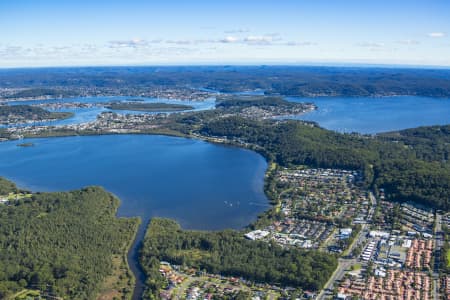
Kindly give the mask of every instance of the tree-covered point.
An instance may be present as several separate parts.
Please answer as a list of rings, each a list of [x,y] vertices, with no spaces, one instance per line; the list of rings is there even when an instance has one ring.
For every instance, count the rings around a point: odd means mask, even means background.
[[[24,121],[34,121],[49,120],[62,119],[67,118],[73,116],[73,113],[69,112],[51,112],[42,108],[28,105],[0,105],[0,123],[12,123]]]
[[[137,102],[139,103],[133,102],[114,102],[105,106],[106,108],[114,110],[127,110],[136,111],[159,112],[166,112],[177,111],[190,110],[195,108],[189,105],[166,103],[143,103]]]
[[[296,249],[286,250],[276,244],[246,240],[241,232],[230,230],[211,232],[182,230],[176,222],[171,220],[154,218],[150,223],[141,250],[140,261],[148,277],[146,298],[156,297],[159,289],[164,287],[165,283],[159,272],[159,261],[166,261],[178,265],[183,265],[216,274],[231,276],[239,276],[253,281],[286,286],[293,286],[305,289],[317,290],[322,288],[337,266],[337,260],[335,256],[316,251],[307,251]]]
[[[18,192],[18,189],[16,185],[10,181],[2,177],[0,177],[0,196],[3,195],[7,195],[10,193]]]
[[[448,130],[447,126],[440,127],[439,134],[426,134],[435,132],[438,127],[420,128],[421,135],[429,137],[425,140],[417,138],[404,137],[400,134],[395,141],[385,136],[377,137],[352,134],[343,134],[323,129],[313,125],[295,121],[274,122],[270,121],[257,121],[236,117],[210,118],[199,130],[200,134],[215,136],[223,136],[245,142],[258,145],[265,156],[283,166],[303,164],[316,167],[356,169],[363,170],[367,186],[378,187],[384,187],[390,199],[399,201],[408,200],[420,202],[438,208],[450,210],[450,165],[447,160],[442,160],[448,152]],[[432,145],[442,145],[436,148]]]
[[[116,218],[115,214],[119,204],[119,200],[99,187],[90,187],[78,191],[55,193],[34,193],[31,198],[26,198],[13,202],[9,205],[0,204],[0,299],[6,299],[14,293],[25,288],[50,290],[54,294],[65,299],[95,299],[105,279],[112,271],[112,255],[125,256],[129,245],[135,234],[138,223],[137,219]],[[128,297],[131,292],[133,281],[132,274],[121,274],[128,279]],[[10,191],[13,187],[6,185],[6,189]]]
[[[277,96],[247,96],[231,95],[227,96],[224,95],[216,97],[216,107],[221,108],[242,107],[240,108],[247,107],[251,107],[249,106],[257,107],[274,106],[278,107],[283,106],[290,107],[301,106],[305,105],[302,103],[290,102],[283,99],[283,97]]]

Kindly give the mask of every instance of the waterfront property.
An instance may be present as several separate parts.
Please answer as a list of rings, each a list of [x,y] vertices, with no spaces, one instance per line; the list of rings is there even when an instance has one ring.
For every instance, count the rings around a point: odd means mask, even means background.
[[[326,248],[332,252],[341,252],[345,250],[351,237],[353,229],[357,229],[358,224],[366,224],[370,207],[367,191],[362,189],[358,186],[362,176],[356,171],[336,169],[315,169],[298,167],[291,169],[284,168],[275,173],[275,180],[278,200],[277,209],[280,215],[280,219],[263,228],[263,231],[256,231],[248,233],[254,239],[270,241],[274,240],[280,245],[304,248]]]

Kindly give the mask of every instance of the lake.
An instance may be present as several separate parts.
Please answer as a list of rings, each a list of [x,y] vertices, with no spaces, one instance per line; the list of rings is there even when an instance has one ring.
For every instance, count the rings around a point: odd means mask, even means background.
[[[140,271],[137,260],[137,251],[138,243],[143,237],[145,228],[150,218],[155,216],[172,218],[178,221],[183,228],[192,229],[215,230],[229,228],[242,228],[255,220],[257,216],[269,207],[268,202],[263,191],[264,175],[267,165],[263,157],[253,152],[242,149],[217,145],[197,140],[162,136],[140,135],[111,135],[107,136],[94,136],[30,139],[0,143],[0,175],[11,179],[21,187],[37,191],[60,191],[76,189],[90,185],[99,185],[118,196],[122,201],[118,212],[119,216],[140,216],[143,221],[137,239],[129,255],[130,265],[138,280],[136,295],[141,292],[143,275]],[[17,147],[18,143],[31,142],[36,145],[32,147]]]
[[[319,106],[317,110],[294,118],[317,122],[322,127],[340,132],[356,132],[370,134],[416,127],[420,126],[441,125],[450,124],[450,99],[406,96],[399,96],[395,97],[337,97],[305,98],[287,97],[286,100],[297,102],[312,102]]]

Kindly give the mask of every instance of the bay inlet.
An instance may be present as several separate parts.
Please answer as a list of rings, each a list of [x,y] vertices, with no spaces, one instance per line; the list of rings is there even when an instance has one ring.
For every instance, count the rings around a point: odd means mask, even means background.
[[[248,150],[212,144],[197,140],[164,136],[128,135],[113,135],[109,136],[92,136],[53,138],[40,138],[0,143],[0,175],[17,183],[20,187],[34,191],[66,191],[93,185],[101,186],[119,197],[121,202],[118,212],[119,217],[141,217],[142,223],[128,255],[129,264],[136,278],[136,285],[134,299],[140,299],[143,289],[144,275],[139,266],[138,259],[139,246],[144,236],[146,226],[152,217],[165,217],[177,220],[184,229],[217,230],[229,228],[240,229],[255,220],[257,216],[269,207],[268,201],[263,191],[264,175],[267,165],[265,159],[258,154]],[[35,147],[16,147],[23,142],[32,142]]]

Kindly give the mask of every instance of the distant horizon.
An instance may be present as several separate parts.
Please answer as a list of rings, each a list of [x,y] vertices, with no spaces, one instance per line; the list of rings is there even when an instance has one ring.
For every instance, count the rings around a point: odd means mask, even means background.
[[[349,0],[341,1],[325,0],[307,1],[289,0],[277,1],[273,0],[243,1],[236,0],[220,1],[193,0],[189,1],[177,0],[154,1],[136,0],[123,1],[117,0],[39,0],[1,0],[0,5],[0,68],[79,66],[144,65],[304,64],[308,63],[390,65],[450,67],[450,1],[444,0],[387,0],[371,1]]]
[[[31,66],[18,66],[6,67],[0,66],[0,70],[52,69],[89,68],[129,68],[174,67],[266,67],[313,67],[346,68],[375,68],[398,69],[418,69],[441,70],[450,70],[450,65],[431,65],[409,64],[368,63],[360,62],[291,62],[293,63],[285,62],[274,63],[270,62],[262,62],[248,63],[244,62],[202,63],[190,63],[156,64],[118,64],[66,65],[53,65]]]

